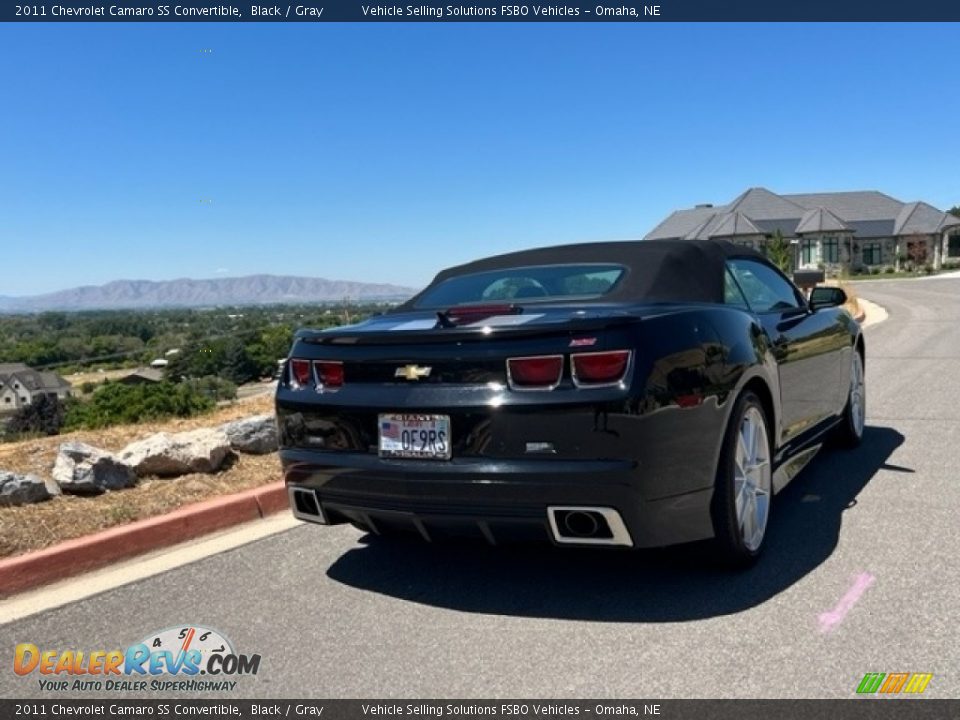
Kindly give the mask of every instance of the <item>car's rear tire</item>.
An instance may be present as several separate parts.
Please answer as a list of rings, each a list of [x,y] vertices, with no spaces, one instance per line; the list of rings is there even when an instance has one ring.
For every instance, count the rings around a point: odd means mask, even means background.
[[[844,409],[841,422],[837,429],[837,439],[841,445],[850,448],[858,446],[862,441],[865,424],[865,378],[863,358],[855,347],[852,353],[850,381],[846,405]]]
[[[772,504],[772,453],[768,419],[760,399],[751,391],[747,391],[738,398],[727,429],[717,471],[712,507],[716,551],[723,563],[735,567],[747,567],[758,558],[763,548]]]

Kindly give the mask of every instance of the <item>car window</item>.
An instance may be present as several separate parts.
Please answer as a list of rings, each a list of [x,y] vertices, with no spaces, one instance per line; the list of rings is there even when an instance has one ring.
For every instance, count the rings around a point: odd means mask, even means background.
[[[749,309],[749,306],[729,267],[725,271],[724,298],[724,303],[733,306]]]
[[[742,258],[729,260],[728,266],[751,309],[756,312],[784,311],[800,307],[800,301],[792,285],[776,271],[760,262]]]
[[[614,265],[555,265],[512,268],[452,277],[425,292],[417,303],[417,308],[448,307],[468,303],[522,299],[547,299],[595,297],[604,295],[612,289],[626,272],[624,266]]]

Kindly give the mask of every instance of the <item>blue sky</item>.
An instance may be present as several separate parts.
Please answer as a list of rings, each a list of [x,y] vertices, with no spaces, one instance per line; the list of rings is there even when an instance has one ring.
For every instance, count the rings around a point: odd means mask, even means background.
[[[960,113],[955,25],[422,24],[117,24],[0,25],[0,62],[5,69],[0,105],[0,295],[24,295],[122,278],[159,279],[272,273],[422,285],[441,267],[482,255],[545,244],[640,237],[670,211],[700,202],[724,203],[749,186],[764,186],[778,192],[879,188],[905,201],[922,199],[943,208],[960,203],[960,181],[955,161]]]

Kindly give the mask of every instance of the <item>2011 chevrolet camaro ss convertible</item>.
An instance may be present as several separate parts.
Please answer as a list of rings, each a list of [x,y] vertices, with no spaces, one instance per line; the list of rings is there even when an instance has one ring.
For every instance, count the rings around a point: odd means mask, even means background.
[[[763,254],[722,241],[641,241],[571,245],[510,253],[447,269],[410,301],[359,324],[322,331],[298,331],[276,397],[282,463],[293,513],[302,520],[323,524],[349,523],[375,534],[406,530],[431,541],[462,533],[496,544],[519,537],[538,537],[562,546],[652,547],[712,538],[722,557],[734,564],[747,564],[760,554],[771,513],[771,500],[831,435],[857,445],[865,428],[864,343],[859,326],[841,306],[846,298],[840,288],[815,288],[809,301]]]

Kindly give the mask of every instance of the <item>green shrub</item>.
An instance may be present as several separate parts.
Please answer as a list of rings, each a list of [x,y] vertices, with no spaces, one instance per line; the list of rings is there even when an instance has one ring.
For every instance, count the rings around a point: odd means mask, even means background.
[[[886,274],[894,274],[896,269],[892,266],[885,266],[883,269],[883,273]]]
[[[198,393],[216,402],[218,401],[233,400],[237,398],[237,388],[235,384],[225,379],[215,376],[207,376],[200,378],[188,380],[184,383]]]
[[[130,424],[150,420],[157,420],[173,417],[190,417],[207,412],[215,407],[215,401],[189,384],[177,384],[162,382],[131,386],[118,383],[108,383],[97,389],[89,400],[72,403],[67,410],[65,426],[66,430],[102,428],[120,424]]]

